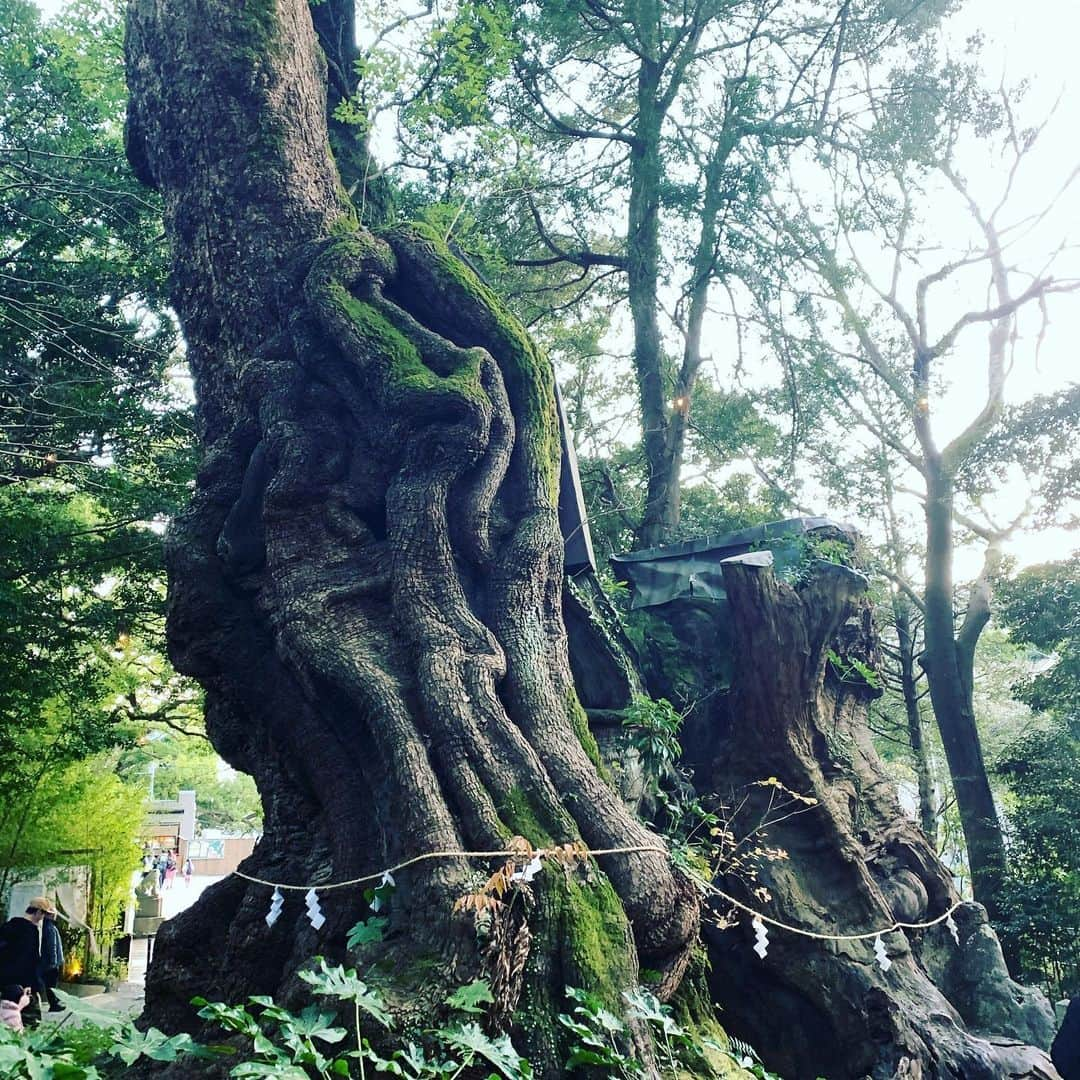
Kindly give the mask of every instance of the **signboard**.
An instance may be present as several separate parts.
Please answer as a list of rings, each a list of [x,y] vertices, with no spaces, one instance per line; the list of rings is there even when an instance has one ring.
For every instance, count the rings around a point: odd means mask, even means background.
[[[188,848],[188,857],[193,860],[204,859],[223,859],[225,854],[224,847],[225,843],[224,839],[211,839],[199,838],[191,841]]]

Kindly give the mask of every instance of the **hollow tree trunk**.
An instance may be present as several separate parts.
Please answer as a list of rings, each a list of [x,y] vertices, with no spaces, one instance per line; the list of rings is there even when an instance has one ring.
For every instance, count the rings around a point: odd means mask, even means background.
[[[255,777],[265,807],[265,832],[244,872],[283,883],[340,882],[426,852],[501,849],[517,833],[538,845],[583,840],[591,847],[656,846],[656,838],[632,817],[601,772],[570,678],[561,612],[562,554],[557,517],[559,442],[551,368],[491,294],[432,236],[404,229],[378,240],[357,225],[327,149],[324,66],[306,0],[132,0],[128,21],[129,155],[141,177],[162,191],[173,258],[173,291],[194,372],[204,456],[191,506],[169,532],[169,643],[174,662],[206,687],[208,733],[224,758]],[[615,1005],[641,964],[663,971],[662,993],[677,987],[698,925],[698,900],[664,855],[653,851],[609,856],[590,880],[553,874],[537,877],[531,954],[520,978],[504,987],[506,1013],[520,997],[520,1046],[542,1075],[559,1075],[563,1059],[554,1022],[564,983],[592,986]],[[167,1028],[192,1027],[191,994],[236,1001],[251,993],[296,996],[298,967],[313,954],[343,955],[343,931],[365,913],[354,889],[323,894],[328,923],[316,934],[294,892],[273,930],[265,926],[269,889],[230,876],[162,930],[147,980],[148,1019]],[[454,899],[468,891],[476,864],[456,856],[422,863],[399,874],[389,932],[401,1008],[429,1022],[448,981],[472,977],[497,962],[450,913]]]
[[[876,658],[863,577],[846,568],[825,563],[799,591],[775,579],[764,552],[727,561],[724,577],[735,635],[734,679],[722,745],[708,766],[699,764],[694,784],[704,791],[751,793],[732,826],[737,837],[753,832],[775,787],[758,783],[771,776],[816,803],[777,821],[752,838],[760,845],[784,850],[785,857],[758,862],[756,880],[737,875],[717,879],[722,888],[779,921],[822,935],[861,934],[901,922],[925,922],[944,912],[957,899],[950,878],[920,829],[900,811],[893,784],[876,757],[865,724],[867,686],[854,686],[826,673],[829,649],[872,665]],[[790,1080],[963,1076],[968,1080],[1052,1076],[1046,1055],[1023,1041],[1045,1046],[1054,1026],[1042,995],[1010,983],[995,939],[978,904],[967,904],[955,913],[962,943],[955,947],[944,924],[909,936],[897,930],[882,937],[892,966],[886,973],[876,963],[871,941],[822,941],[772,928],[766,959],[756,957],[748,918],[731,930],[706,923],[714,992],[729,1030],[756,1044],[769,1064]]]
[[[955,631],[952,565],[953,541],[952,485],[948,478],[930,470],[927,477],[928,494],[925,507],[927,530],[925,605],[925,651],[923,660],[935,716],[952,780],[967,850],[974,898],[986,907],[992,919],[999,915],[998,901],[1005,867],[1005,851],[1001,828],[988,779],[976,722],[973,699],[973,673],[974,651],[981,625],[959,641]]]

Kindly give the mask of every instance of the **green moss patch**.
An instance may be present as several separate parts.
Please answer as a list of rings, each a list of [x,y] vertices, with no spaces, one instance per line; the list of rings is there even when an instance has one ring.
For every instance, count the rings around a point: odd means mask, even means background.
[[[575,690],[571,687],[566,694],[566,712],[572,728],[588,757],[604,780],[610,784],[613,782],[610,772],[602,758],[597,741],[589,725],[587,715],[578,698]]]
[[[521,998],[514,1014],[514,1038],[531,1060],[565,1060],[569,1055],[572,1037],[562,1026],[551,1022],[561,1012],[569,1011],[564,988],[575,985],[596,995],[614,1014],[623,1015],[626,1007],[621,994],[634,986],[637,978],[636,956],[627,919],[615,891],[607,879],[597,873],[595,880],[583,881],[576,873],[553,870],[546,871],[536,892],[536,908],[528,920],[534,935]]]
[[[510,314],[495,293],[482,282],[470,268],[454,256],[440,236],[428,225],[420,223],[392,231],[387,238],[402,259],[411,262],[414,273],[436,278],[440,299],[420,300],[439,324],[436,329],[462,346],[481,345],[490,351],[499,365],[518,429],[518,441],[529,466],[541,475],[553,507],[557,505],[561,444],[554,392],[553,367],[532,342],[523,326]]]
[[[555,846],[550,823],[544,824],[534,809],[526,791],[519,787],[513,787],[505,797],[498,808],[500,818],[507,828],[507,836],[522,836],[537,848]]]
[[[474,352],[455,350],[442,356],[448,371],[441,374],[427,364],[415,344],[374,305],[356,298],[340,282],[327,285],[328,299],[346,314],[357,334],[376,350],[387,365],[382,390],[386,407],[423,415],[430,412],[443,412],[459,405],[471,410],[487,407],[487,400],[480,382],[480,356]]]

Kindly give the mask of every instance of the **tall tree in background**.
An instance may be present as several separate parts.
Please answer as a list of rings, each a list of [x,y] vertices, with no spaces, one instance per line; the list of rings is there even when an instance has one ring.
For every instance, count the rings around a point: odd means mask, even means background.
[[[175,340],[173,324],[162,314],[165,263],[160,235],[160,207],[124,169],[121,129],[124,89],[119,40],[122,29],[115,12],[95,4],[78,4],[64,20],[43,28],[36,6],[23,0],[2,0],[4,37],[0,43],[0,68],[5,108],[0,124],[0,216],[5,244],[0,254],[0,351],[4,358],[0,387],[4,405],[0,465],[4,484],[47,478],[68,485],[85,480],[85,491],[120,519],[151,518],[182,490],[184,475],[172,475],[187,443],[186,417],[165,377]]]
[[[1061,504],[1060,468],[1052,467],[1034,479],[1032,501],[1004,523],[996,520],[986,498],[996,490],[989,448],[1011,447],[1008,460],[1021,460],[1053,417],[1075,426],[1057,402],[1033,401],[1024,424],[1011,418],[1004,408],[1005,380],[1022,350],[1016,323],[1026,309],[1043,307],[1051,295],[1076,288],[1044,268],[1034,275],[1015,265],[1008,248],[1014,230],[1009,195],[1040,134],[1015,129],[1008,98],[994,99],[978,89],[974,68],[951,65],[916,75],[911,97],[922,109],[911,116],[889,99],[876,99],[871,137],[888,147],[877,172],[866,169],[869,154],[854,162],[835,157],[835,211],[830,218],[801,195],[793,179],[787,205],[772,202],[788,233],[792,253],[815,277],[804,294],[773,310],[792,353],[807,362],[810,382],[826,385],[837,428],[825,423],[815,439],[821,459],[842,470],[835,434],[845,424],[888,453],[896,491],[910,484],[924,511],[922,581],[912,583],[889,571],[921,614],[926,644],[921,657],[961,816],[976,898],[996,915],[1006,852],[976,726],[973,701],[973,668],[976,645],[991,615],[991,596],[1004,542],[1036,510],[1047,521]],[[938,435],[936,406],[962,353],[961,344],[978,327],[986,328],[978,403],[960,430],[943,439]],[[1003,191],[985,211],[958,170],[956,150],[969,131],[981,137],[1000,132],[1009,165]],[[964,250],[952,258],[936,255],[940,238],[929,235],[917,209],[943,189],[972,226]],[[953,574],[958,528],[983,544],[983,566],[960,602]],[[866,251],[884,244],[891,268],[876,273]],[[981,300],[963,311],[944,299],[947,288]]]
[[[889,582],[889,611],[881,620],[884,627],[893,629],[894,644],[883,646],[886,658],[892,662],[890,675],[902,702],[905,730],[918,790],[919,821],[928,839],[936,848],[938,841],[938,818],[940,810],[935,781],[929,758],[924,727],[927,721],[925,675],[920,666],[924,629],[923,606],[906,585],[911,580],[910,569],[913,553],[901,518],[893,464],[887,446],[874,456],[876,468],[867,469],[867,477],[874,489],[874,499],[884,534],[884,541],[878,556],[884,563]]]
[[[1001,618],[1015,641],[1034,645],[1045,654],[1054,658],[1054,662],[1018,688],[1021,697],[1037,712],[1053,711],[1061,716],[1080,714],[1080,555],[1074,554],[1070,560],[1030,567],[1000,585]]]
[[[134,0],[128,16],[129,156],[140,177],[160,190],[173,257],[173,290],[196,383],[203,458],[193,502],[169,532],[170,644],[174,660],[206,687],[208,731],[223,756],[255,777],[267,810],[264,836],[247,868],[254,876],[293,882],[351,879],[419,855],[504,849],[515,834],[534,842],[638,849],[605,857],[601,870],[543,877],[527,927],[515,917],[484,949],[452,913],[455,901],[477,888],[468,860],[456,854],[423,860],[400,872],[390,918],[402,993],[426,1016],[442,1003],[446,983],[488,969],[506,1014],[521,1000],[523,1047],[545,1075],[563,1067],[551,1023],[566,983],[596,988],[612,1002],[637,979],[637,962],[661,972],[658,991],[668,996],[680,983],[698,925],[698,896],[605,779],[571,682],[561,616],[562,554],[557,511],[559,436],[551,368],[494,296],[429,233],[401,229],[378,241],[358,226],[327,148],[324,63],[304,0],[258,0],[241,8],[227,0]],[[295,903],[267,934],[268,889],[231,876],[162,932],[146,991],[154,1020],[190,1025],[189,998],[196,993],[238,997],[281,990],[317,941]],[[356,912],[340,892],[326,897],[327,934],[342,939]]]
[[[932,28],[947,4],[914,4],[900,16],[851,0],[821,5],[744,2],[581,2],[520,8],[494,0],[462,5],[450,24],[434,36],[432,64],[422,72],[424,92],[404,111],[406,162],[427,171],[445,200],[466,205],[480,200],[508,272],[501,279],[533,309],[571,307],[599,287],[628,306],[633,336],[633,361],[645,470],[644,504],[636,524],[638,545],[650,547],[672,538],[679,524],[682,473],[697,383],[709,355],[705,318],[718,295],[737,308],[740,290],[761,288],[770,274],[772,240],[758,231],[756,213],[772,172],[798,146],[841,139],[858,112],[849,97],[849,69],[887,58],[893,45],[907,45]],[[449,161],[433,152],[443,131],[451,133]]]

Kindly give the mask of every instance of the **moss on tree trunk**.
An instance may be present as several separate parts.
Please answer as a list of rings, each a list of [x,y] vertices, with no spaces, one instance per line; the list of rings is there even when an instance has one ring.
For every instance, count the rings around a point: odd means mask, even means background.
[[[557,515],[559,437],[551,367],[494,295],[429,232],[398,229],[379,240],[357,226],[326,144],[325,67],[305,0],[134,0],[128,11],[129,153],[141,177],[162,192],[173,259],[173,291],[195,380],[203,461],[192,503],[168,534],[171,655],[206,688],[208,732],[222,756],[255,777],[265,806],[265,834],[243,870],[257,877],[292,883],[341,881],[432,851],[498,850],[516,833],[543,844],[583,841],[591,848],[657,847],[656,838],[626,808],[601,768],[572,686],[561,610],[562,548]],[[541,1075],[559,1075],[563,1059],[555,1019],[564,983],[585,982],[616,1004],[642,963],[663,973],[662,992],[675,992],[698,931],[698,899],[664,854],[653,850],[608,856],[590,870],[591,884],[552,870],[534,881],[537,903],[527,918],[529,955],[518,984],[501,983],[525,1004],[518,1029]],[[269,889],[231,876],[163,930],[147,980],[148,1019],[169,1028],[193,1026],[192,994],[237,1001],[252,993],[299,997],[296,969],[311,955],[343,956],[345,930],[365,914],[358,889],[323,894],[327,924],[316,933],[292,893],[276,926],[265,927]],[[491,971],[492,951],[452,909],[487,867],[453,856],[420,863],[398,875],[388,939],[404,985],[399,1008],[430,1020],[448,984]],[[419,957],[427,974],[423,985],[406,978]]]

